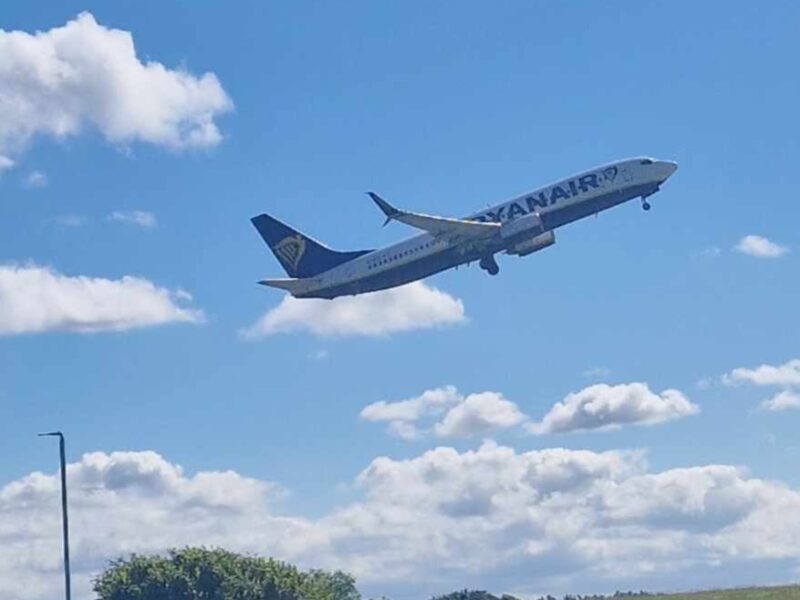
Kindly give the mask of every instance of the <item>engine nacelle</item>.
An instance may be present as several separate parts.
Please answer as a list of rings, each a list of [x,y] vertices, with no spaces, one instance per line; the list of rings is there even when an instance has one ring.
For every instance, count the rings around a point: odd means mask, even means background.
[[[509,240],[512,238],[521,237],[528,238],[544,231],[544,227],[541,218],[538,213],[533,212],[527,215],[505,222],[500,229],[500,234],[503,239]]]
[[[521,257],[526,256],[533,253],[555,244],[555,236],[553,231],[547,231],[534,237],[528,238],[510,247],[507,251],[508,254],[517,255]]]

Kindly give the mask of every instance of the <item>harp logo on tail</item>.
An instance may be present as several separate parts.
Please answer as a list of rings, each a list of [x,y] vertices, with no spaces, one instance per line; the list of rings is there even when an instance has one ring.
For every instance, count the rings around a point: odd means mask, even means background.
[[[306,243],[302,236],[298,234],[299,235],[286,237],[274,246],[274,250],[283,263],[296,270],[306,250]]]

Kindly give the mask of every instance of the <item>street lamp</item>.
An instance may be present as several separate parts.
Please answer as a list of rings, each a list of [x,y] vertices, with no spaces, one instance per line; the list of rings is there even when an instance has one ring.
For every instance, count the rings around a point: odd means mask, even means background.
[[[40,436],[53,436],[59,438],[60,458],[61,494],[62,508],[63,545],[65,584],[66,600],[71,600],[70,564],[69,563],[69,532],[67,502],[66,466],[65,451],[65,441],[63,433],[59,430],[54,432],[43,433],[37,434]]]

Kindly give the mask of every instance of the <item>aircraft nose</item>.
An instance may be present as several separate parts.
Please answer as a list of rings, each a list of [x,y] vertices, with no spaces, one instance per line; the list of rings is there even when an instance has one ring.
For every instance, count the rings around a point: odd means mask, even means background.
[[[678,166],[676,162],[672,161],[659,161],[659,169],[664,181],[668,178],[677,170]]]

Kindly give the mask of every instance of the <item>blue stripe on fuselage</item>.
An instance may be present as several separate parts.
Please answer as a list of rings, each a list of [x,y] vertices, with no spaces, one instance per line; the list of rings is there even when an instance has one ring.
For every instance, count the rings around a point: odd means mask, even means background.
[[[386,289],[421,279],[459,265],[478,260],[484,255],[501,251],[506,248],[498,243],[497,248],[486,248],[465,252],[458,246],[447,248],[441,251],[377,273],[352,282],[316,291],[301,297],[333,298],[344,295],[350,295]],[[589,200],[546,211],[541,214],[542,221],[546,230],[552,230],[615,206],[637,197],[653,194],[658,188],[659,183],[650,183],[608,193]]]

